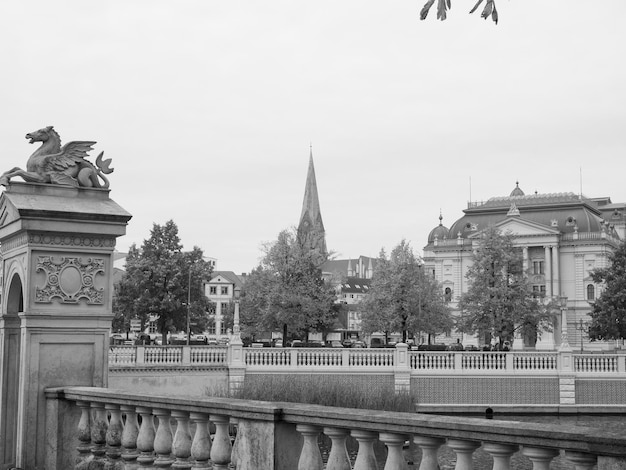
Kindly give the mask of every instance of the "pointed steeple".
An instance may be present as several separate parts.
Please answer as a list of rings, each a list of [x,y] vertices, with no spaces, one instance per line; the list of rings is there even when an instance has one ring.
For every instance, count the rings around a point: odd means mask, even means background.
[[[325,238],[325,231],[322,219],[319,201],[311,145],[310,152],[309,164],[306,182],[301,216],[298,228],[298,240],[301,246],[311,250],[316,250],[326,258],[327,252]]]

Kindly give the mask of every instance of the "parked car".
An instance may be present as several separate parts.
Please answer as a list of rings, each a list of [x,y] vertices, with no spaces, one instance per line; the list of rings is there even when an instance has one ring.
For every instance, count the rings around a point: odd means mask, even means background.
[[[342,348],[344,347],[341,341],[337,340],[332,340],[327,342],[327,347],[334,348]]]
[[[422,344],[418,346],[418,350],[423,351],[445,351],[448,347],[444,344]]]
[[[283,346],[283,340],[280,338],[273,340],[273,347],[280,348],[284,347]]]
[[[367,346],[365,342],[358,340],[353,342],[351,347],[354,348],[366,348]]]
[[[290,346],[291,347],[304,347],[304,343],[301,340],[295,339],[291,341]]]
[[[464,348],[465,351],[478,351],[480,350],[477,346],[473,345],[466,345]]]
[[[341,342],[343,346],[344,347],[348,348],[352,346],[353,341],[350,339],[345,339]]]
[[[452,351],[463,351],[463,344],[459,343],[454,343],[449,345],[448,344],[447,350]]]
[[[124,344],[125,338],[122,334],[112,334],[110,337],[110,345],[120,345]]]

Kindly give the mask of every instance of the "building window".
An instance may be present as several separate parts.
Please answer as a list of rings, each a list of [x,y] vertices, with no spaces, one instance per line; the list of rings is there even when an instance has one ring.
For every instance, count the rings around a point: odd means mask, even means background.
[[[587,284],[587,300],[595,300],[595,287],[593,284],[589,284],[588,286]]]
[[[217,293],[217,287],[215,286],[211,286],[210,285],[209,290],[210,295],[216,295]]]
[[[227,331],[226,324],[222,322],[220,326],[220,334],[223,335],[227,334]]]
[[[228,286],[222,286],[221,289],[221,295],[228,295]]]
[[[221,305],[221,315],[225,315],[227,311],[228,307],[228,303],[224,302],[222,302]]]
[[[445,300],[446,302],[450,302],[452,299],[452,290],[448,287],[446,287],[444,293]]]
[[[536,275],[540,275],[544,274],[544,262],[542,261],[534,261],[533,264],[533,274]]]
[[[216,330],[215,323],[211,323],[208,327],[208,334],[215,335]]]

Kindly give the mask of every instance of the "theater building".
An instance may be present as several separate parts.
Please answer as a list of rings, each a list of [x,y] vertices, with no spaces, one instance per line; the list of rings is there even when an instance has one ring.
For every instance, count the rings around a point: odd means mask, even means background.
[[[467,272],[472,262],[473,249],[479,244],[482,230],[493,225],[503,232],[512,233],[516,245],[522,249],[524,266],[536,295],[561,301],[565,311],[567,338],[571,348],[580,348],[582,343],[586,350],[611,346],[595,342],[590,344],[584,330],[584,324],[589,320],[590,304],[600,294],[602,286],[594,283],[590,275],[593,270],[608,266],[608,256],[618,245],[624,235],[624,204],[613,204],[609,198],[590,199],[573,193],[533,194],[527,196],[517,184],[509,196],[491,198],[484,202],[470,202],[463,215],[448,228],[442,222],[430,232],[424,251],[425,268],[440,282],[453,313],[459,315],[458,304],[460,297],[468,288]],[[537,338],[515,338],[513,349],[556,349],[561,343],[560,314],[556,314],[552,332],[546,331]],[[445,340],[451,342],[459,339],[465,344],[481,346],[482,338],[451,332]]]

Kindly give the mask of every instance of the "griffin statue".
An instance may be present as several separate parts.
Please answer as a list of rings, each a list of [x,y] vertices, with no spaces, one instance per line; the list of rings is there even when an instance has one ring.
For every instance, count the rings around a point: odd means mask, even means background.
[[[111,159],[102,160],[103,152],[98,155],[94,165],[86,159],[88,153],[96,143],[95,141],[71,141],[61,147],[61,141],[59,135],[52,126],[49,126],[27,134],[26,138],[32,143],[41,141],[41,145],[29,158],[26,165],[26,170],[16,167],[6,172],[0,176],[0,184],[6,186],[13,177],[20,176],[25,182],[56,184],[76,187],[109,188],[109,182],[105,175],[113,172],[113,168],[109,167]]]

